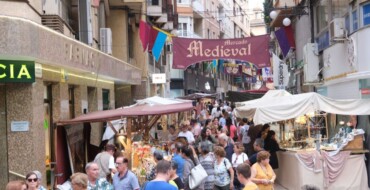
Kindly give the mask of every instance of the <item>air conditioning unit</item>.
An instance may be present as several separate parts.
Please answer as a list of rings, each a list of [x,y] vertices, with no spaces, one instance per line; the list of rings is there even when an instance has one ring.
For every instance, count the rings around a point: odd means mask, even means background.
[[[345,39],[345,22],[344,18],[335,18],[330,22],[329,26],[329,30],[330,36],[331,41],[341,41]]]
[[[318,82],[319,80],[318,73],[319,75],[319,65],[318,48],[318,44],[316,43],[307,43],[303,48],[303,52],[304,70],[304,83],[311,83]]]
[[[43,13],[46,15],[57,15],[61,16],[60,13],[62,9],[62,4],[60,0],[54,0],[50,1],[50,0],[48,1],[43,1],[42,5]]]
[[[100,50],[106,53],[111,55],[112,53],[112,33],[110,28],[100,28]]]

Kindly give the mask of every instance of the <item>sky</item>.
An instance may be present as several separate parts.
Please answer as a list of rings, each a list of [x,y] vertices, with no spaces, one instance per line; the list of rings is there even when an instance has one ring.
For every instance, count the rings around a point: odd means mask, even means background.
[[[259,6],[262,8],[263,8],[263,4],[264,0],[249,0],[249,9],[252,9],[258,5]]]

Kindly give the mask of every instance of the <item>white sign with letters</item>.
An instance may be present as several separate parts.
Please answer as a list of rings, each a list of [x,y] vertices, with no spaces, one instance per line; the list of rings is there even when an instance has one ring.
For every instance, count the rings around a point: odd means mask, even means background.
[[[158,74],[152,74],[152,83],[155,84],[165,84],[166,82],[166,75],[165,73],[162,73]]]
[[[20,132],[29,131],[29,121],[12,121],[11,124],[11,131],[14,132]]]

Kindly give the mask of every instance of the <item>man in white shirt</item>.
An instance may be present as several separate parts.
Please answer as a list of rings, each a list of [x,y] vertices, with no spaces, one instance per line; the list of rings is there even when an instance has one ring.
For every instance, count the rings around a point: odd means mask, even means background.
[[[181,125],[181,131],[178,136],[179,137],[185,137],[187,140],[189,144],[193,144],[195,141],[195,139],[193,133],[190,131],[189,130],[190,122],[188,121],[184,121]]]
[[[116,150],[116,147],[112,144],[107,144],[105,147],[105,151],[104,151],[100,153],[95,157],[94,161],[99,167],[100,168],[99,175],[100,178],[104,178],[108,175],[114,174],[116,172],[116,168],[114,162],[114,158],[113,156]]]

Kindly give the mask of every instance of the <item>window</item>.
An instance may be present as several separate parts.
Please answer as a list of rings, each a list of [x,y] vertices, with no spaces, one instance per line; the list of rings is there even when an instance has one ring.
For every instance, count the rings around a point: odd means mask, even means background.
[[[352,11],[352,31],[354,31],[358,30],[358,19],[357,10],[353,10],[355,11]]]
[[[178,31],[180,36],[188,36],[187,31],[187,23],[179,23],[178,26]]]
[[[350,19],[349,15],[346,15],[345,18],[345,27],[346,31],[348,31],[349,33],[350,29]]]
[[[316,10],[316,19],[317,31],[315,32],[319,33],[325,28],[327,27],[328,23],[328,9],[327,2],[325,1],[321,1],[320,4],[319,2],[315,8]]]
[[[365,26],[370,25],[370,3],[363,5],[362,7],[362,11],[363,19],[362,17],[363,21],[362,19],[363,26]]]

